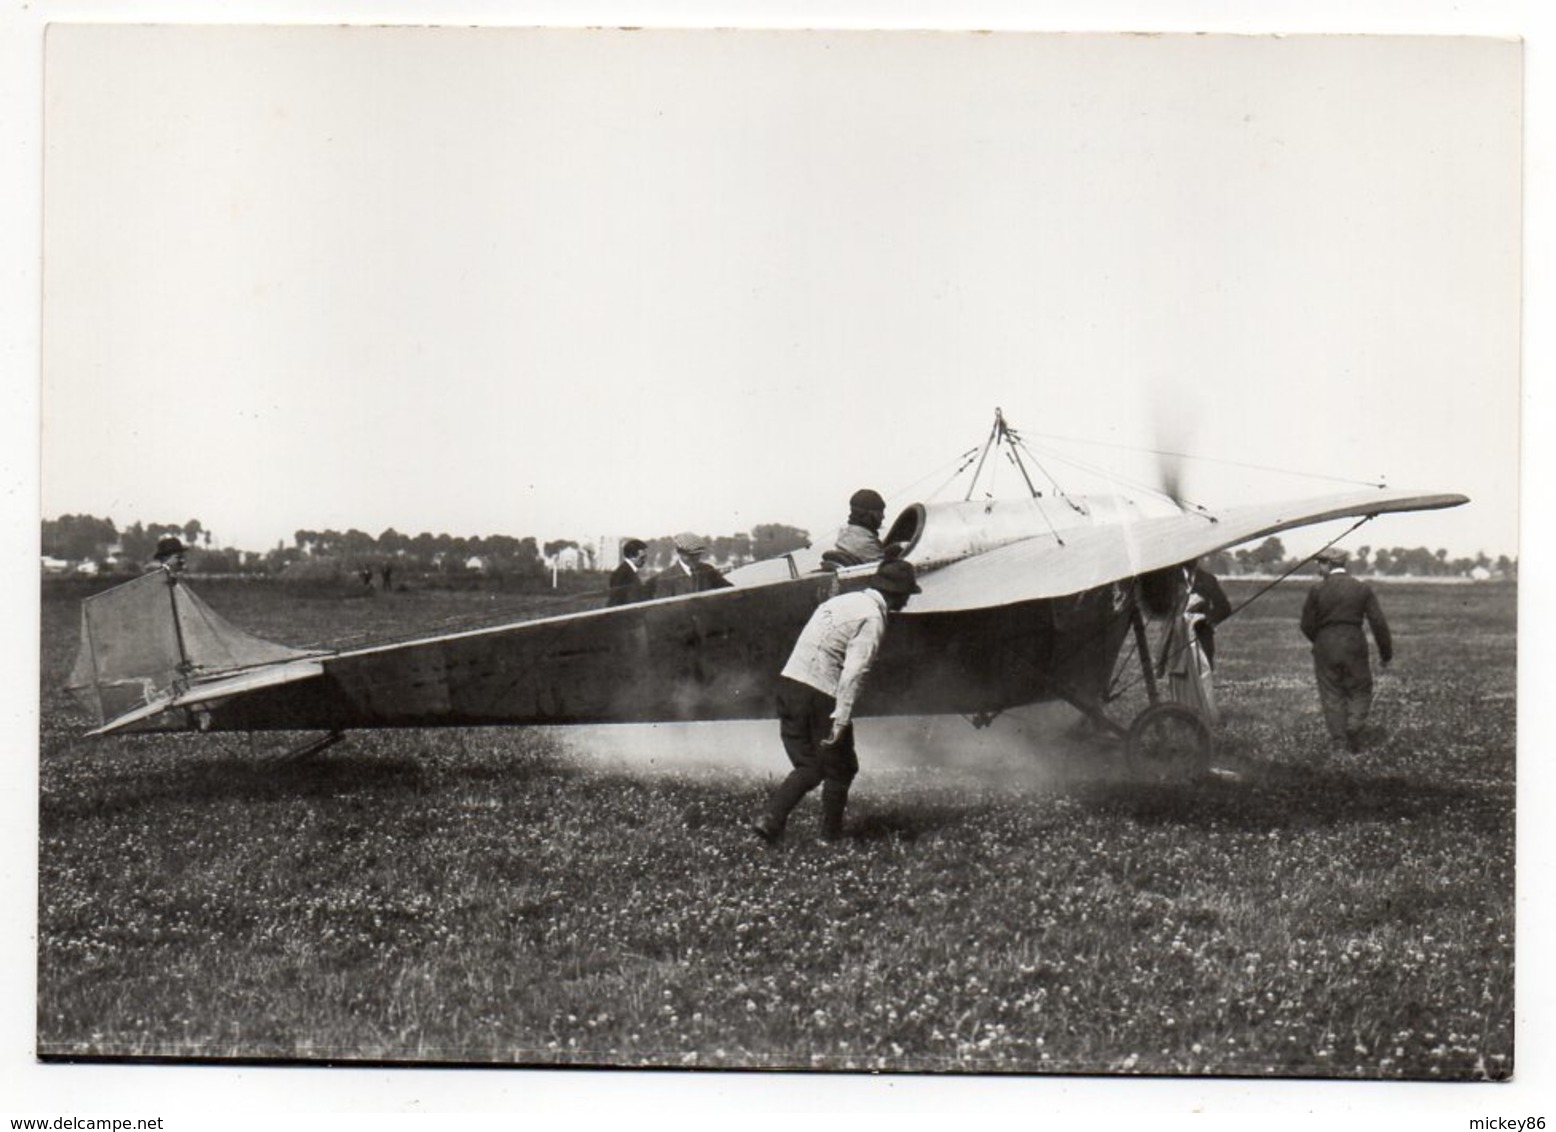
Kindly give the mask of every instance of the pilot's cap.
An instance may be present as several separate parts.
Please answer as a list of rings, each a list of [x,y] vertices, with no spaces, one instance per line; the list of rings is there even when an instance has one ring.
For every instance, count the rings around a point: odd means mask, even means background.
[[[173,537],[164,537],[158,541],[153,560],[160,561],[173,556],[186,553],[186,548],[179,538]]]
[[[857,491],[850,497],[849,505],[852,510],[859,511],[877,511],[884,512],[887,504],[879,493],[872,489],[865,488]]]
[[[878,568],[870,583],[873,587],[886,593],[917,594],[922,592],[916,581],[915,570],[911,563],[901,559],[892,559],[883,562]]]
[[[674,537],[674,544],[677,551],[688,556],[700,555],[706,552],[706,544],[702,536],[691,533],[682,533]]]
[[[1337,548],[1330,548],[1315,554],[1315,561],[1321,564],[1337,566],[1344,566],[1348,560],[1348,554],[1345,550]]]

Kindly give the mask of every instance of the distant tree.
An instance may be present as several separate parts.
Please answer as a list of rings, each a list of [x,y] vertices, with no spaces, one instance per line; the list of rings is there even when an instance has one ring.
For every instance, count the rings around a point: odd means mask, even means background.
[[[304,552],[296,545],[289,547],[283,541],[278,540],[275,547],[262,556],[261,564],[266,573],[279,574],[288,566],[302,558]]]
[[[411,541],[407,536],[401,534],[391,526],[381,533],[376,540],[379,552],[388,556],[398,556],[406,554],[410,551]]]
[[[1252,551],[1251,560],[1261,567],[1275,566],[1282,562],[1286,556],[1285,548],[1278,537],[1271,536]]]
[[[550,540],[544,544],[544,552],[547,559],[554,558],[558,552],[564,549],[572,548],[576,549],[580,545],[574,540],[568,539]]]
[[[41,550],[43,554],[74,561],[87,560],[100,561],[106,558],[109,547],[118,541],[119,534],[112,520],[85,515],[65,515],[56,520],[44,520],[42,524]]]
[[[200,552],[200,570],[205,573],[233,574],[243,572],[245,564],[245,552],[232,548],[223,548],[217,550],[205,549]]]
[[[122,532],[119,540],[125,558],[130,562],[147,562],[154,556],[157,541],[164,537],[182,535],[183,528],[181,524],[155,523],[143,525],[137,521]]]
[[[757,524],[751,531],[752,554],[758,559],[770,558],[810,546],[810,536],[806,530],[782,524]]]
[[[1425,547],[1408,548],[1394,547],[1386,551],[1382,550],[1378,551],[1377,558],[1379,572],[1391,576],[1431,576],[1439,572],[1440,564],[1436,555]]]
[[[479,540],[478,545],[478,553],[507,560],[516,560],[520,553],[520,543],[518,539],[508,535],[495,535]]]
[[[746,560],[737,556],[737,547],[736,540],[730,536],[717,536],[712,541],[710,548],[710,554],[714,561],[734,566],[742,564]]]
[[[370,535],[356,528],[352,528],[345,532],[340,538],[339,553],[353,559],[364,559],[373,557],[378,549],[376,540]]]
[[[541,558],[540,549],[534,537],[528,536],[516,539],[510,557],[511,565],[507,570],[508,576],[538,578],[544,575],[545,569]]]

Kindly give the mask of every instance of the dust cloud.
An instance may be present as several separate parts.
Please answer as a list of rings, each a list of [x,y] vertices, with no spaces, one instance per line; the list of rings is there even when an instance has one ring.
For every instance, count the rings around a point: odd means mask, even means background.
[[[875,718],[860,720],[855,730],[861,773],[929,771],[948,772],[986,784],[1028,787],[1058,785],[1111,770],[1123,759],[1117,748],[1076,732],[1077,713],[1063,705],[1040,705],[1006,713],[982,729],[957,716]],[[790,769],[780,741],[776,719],[753,721],[581,726],[556,729],[552,737],[565,756],[581,765],[647,777],[687,775],[747,782],[753,777],[777,779]]]

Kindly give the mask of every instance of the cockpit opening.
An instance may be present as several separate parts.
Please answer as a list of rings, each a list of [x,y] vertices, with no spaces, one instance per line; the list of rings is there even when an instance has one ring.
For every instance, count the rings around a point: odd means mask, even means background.
[[[905,555],[911,552],[919,542],[925,529],[926,509],[922,503],[914,503],[905,508],[894,521],[882,541],[885,545],[900,544]]]

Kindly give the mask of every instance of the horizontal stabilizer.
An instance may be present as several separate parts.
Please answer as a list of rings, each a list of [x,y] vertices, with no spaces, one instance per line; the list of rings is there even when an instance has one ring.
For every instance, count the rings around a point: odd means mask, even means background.
[[[118,716],[87,734],[100,735],[122,730],[176,708],[192,708],[215,701],[263,689],[314,678],[325,673],[323,660],[300,659],[254,668],[231,675],[198,681],[185,688],[178,688],[158,696],[143,706]]]

